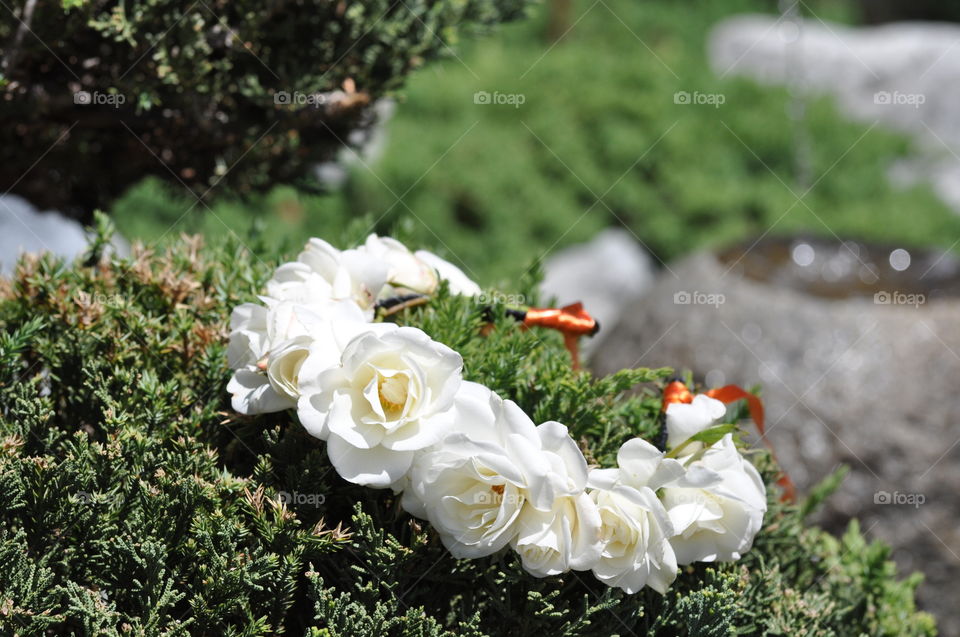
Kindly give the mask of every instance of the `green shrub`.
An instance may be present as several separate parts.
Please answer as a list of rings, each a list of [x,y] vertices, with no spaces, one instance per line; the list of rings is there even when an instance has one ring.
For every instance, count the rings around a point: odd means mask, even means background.
[[[112,261],[101,256],[102,239],[81,264],[66,265],[49,258],[23,260],[0,294],[0,622],[2,634],[153,635],[580,635],[933,635],[933,619],[915,610],[913,596],[919,575],[898,582],[886,545],[865,543],[855,523],[841,540],[804,524],[800,507],[780,505],[772,488],[768,516],[752,550],[738,563],[685,567],[665,597],[647,590],[632,596],[575,573],[540,580],[528,576],[510,551],[478,560],[453,560],[428,526],[401,512],[391,492],[361,488],[340,480],[325,458],[324,444],[306,434],[290,412],[243,418],[230,411],[227,393],[226,324],[231,307],[254,298],[271,269],[231,239],[212,249],[184,237],[168,252],[156,255],[139,247],[130,260]],[[624,439],[656,434],[659,400],[653,388],[670,370],[630,369],[602,379],[572,372],[559,336],[519,330],[509,319],[499,320],[490,336],[479,336],[484,309],[473,299],[442,295],[428,305],[396,315],[464,354],[465,375],[516,401],[538,422],[551,418],[567,423],[589,456],[609,465]],[[770,485],[777,470],[764,452],[750,454]],[[311,494],[315,498],[283,504],[283,492]],[[522,280],[520,291],[533,295],[534,279]],[[640,382],[649,390],[626,394]]]
[[[267,3],[250,1],[70,0],[39,2],[17,0],[4,6],[5,17],[0,23],[0,96],[7,119],[0,129],[0,188],[14,190],[39,206],[79,207],[84,216],[109,203],[134,182],[149,174],[190,187],[197,196],[222,183],[244,193],[276,182],[304,178],[311,163],[332,158],[354,132],[366,129],[374,118],[369,104],[400,85],[412,70],[439,56],[448,55],[460,32],[475,30],[520,16],[527,0],[373,0],[361,3],[277,0]],[[323,94],[327,101],[319,108],[276,102],[275,97]],[[356,92],[343,99],[330,93],[352,80]]]

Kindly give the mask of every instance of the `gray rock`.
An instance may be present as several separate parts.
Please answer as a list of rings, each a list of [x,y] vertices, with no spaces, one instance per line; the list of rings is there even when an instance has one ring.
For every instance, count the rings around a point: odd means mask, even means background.
[[[921,569],[928,577],[921,589],[921,603],[940,617],[942,634],[960,634],[960,618],[955,602],[955,583],[960,576],[960,526],[955,513],[960,507],[960,396],[955,387],[960,374],[960,299],[957,294],[957,263],[940,255],[916,256],[901,277],[863,273],[864,256],[842,249],[809,251],[793,246],[795,260],[811,264],[792,268],[816,273],[806,280],[795,272],[784,278],[776,262],[746,259],[735,265],[704,253],[691,256],[662,273],[647,294],[632,306],[594,354],[593,368],[602,373],[633,366],[688,368],[711,387],[733,382],[745,387],[761,384],[767,415],[767,432],[780,460],[802,492],[845,462],[852,472],[818,519],[835,533],[843,529],[851,517],[860,517],[864,531],[891,543],[902,571]],[[837,298],[829,279],[853,275],[846,298]],[[903,283],[929,269],[914,289]],[[765,282],[746,277],[744,271],[765,278]],[[919,507],[906,503],[924,498]]]
[[[86,230],[76,221],[63,216],[55,211],[39,212],[23,198],[15,195],[8,194],[0,196],[0,274],[8,274],[12,272],[17,260],[22,253],[36,253],[49,252],[66,259],[73,259],[79,256],[87,249],[89,236]],[[114,248],[120,256],[129,254],[129,245],[120,235],[114,235]]]
[[[595,349],[619,319],[623,309],[642,295],[652,282],[654,274],[652,259],[627,230],[611,227],[601,232],[591,241],[569,247],[554,254],[544,263],[544,278],[540,290],[544,299],[555,297],[561,306],[581,300],[587,310],[601,325],[601,331],[591,339],[584,339],[581,345],[587,353]]]
[[[712,29],[708,44],[710,63],[719,75],[745,75],[764,83],[787,85],[804,92],[834,95],[843,112],[861,121],[882,124],[910,135],[917,143],[917,164],[909,170],[899,167],[898,181],[910,183],[924,177],[946,203],[960,212],[960,118],[956,118],[956,106],[960,101],[960,58],[956,54],[960,24],[912,22],[852,28],[815,19],[803,20],[760,15],[744,15],[725,20]]]

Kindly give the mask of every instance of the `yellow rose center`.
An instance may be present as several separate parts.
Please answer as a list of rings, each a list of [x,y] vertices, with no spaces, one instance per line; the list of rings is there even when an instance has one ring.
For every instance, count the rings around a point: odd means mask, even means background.
[[[378,382],[378,392],[381,405],[385,413],[390,416],[395,416],[402,412],[404,406],[407,400],[407,380],[400,376],[392,376],[390,377],[381,377]]]

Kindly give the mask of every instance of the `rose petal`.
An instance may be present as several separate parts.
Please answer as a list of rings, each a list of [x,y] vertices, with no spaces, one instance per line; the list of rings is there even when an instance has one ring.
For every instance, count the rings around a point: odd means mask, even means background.
[[[414,458],[414,451],[393,451],[377,446],[367,449],[359,449],[335,434],[331,434],[327,442],[327,452],[332,464],[340,476],[352,483],[379,488],[385,488],[398,480],[409,470]]]

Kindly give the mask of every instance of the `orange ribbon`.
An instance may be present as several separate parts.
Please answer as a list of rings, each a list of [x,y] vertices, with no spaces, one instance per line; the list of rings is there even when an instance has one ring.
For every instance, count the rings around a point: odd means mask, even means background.
[[[663,404],[662,411],[665,412],[670,404],[679,403],[684,403],[688,404],[692,402],[694,397],[684,382],[677,380],[669,382],[663,391]]]
[[[743,399],[747,401],[749,413],[761,437],[776,462],[777,458],[771,442],[765,435],[765,416],[763,404],[759,397],[747,391],[736,385],[727,385],[723,387],[711,389],[705,392],[706,395],[727,404]],[[692,403],[693,395],[682,381],[675,380],[668,383],[663,392],[663,411],[665,412],[670,403]],[[792,503],[796,501],[796,491],[795,486],[787,474],[782,469],[776,483],[784,490],[780,501]]]
[[[559,331],[564,336],[564,345],[571,355],[574,370],[580,368],[578,345],[578,338],[585,335],[595,335],[599,329],[599,323],[588,313],[584,309],[582,303],[578,302],[559,308],[531,308],[526,310],[522,323],[526,327],[542,327]]]

